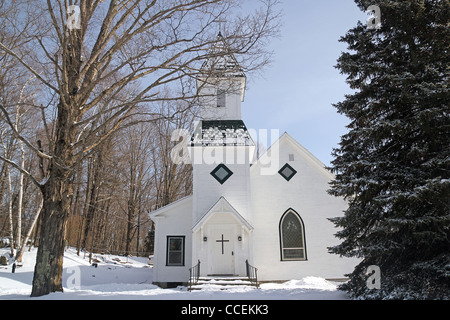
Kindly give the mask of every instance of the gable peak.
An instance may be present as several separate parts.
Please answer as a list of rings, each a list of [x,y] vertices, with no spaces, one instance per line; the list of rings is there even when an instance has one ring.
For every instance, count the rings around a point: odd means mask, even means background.
[[[245,75],[231,48],[227,43],[220,30],[216,39],[213,43],[208,53],[208,58],[203,64],[201,68],[201,74],[208,76],[217,77],[245,77]]]

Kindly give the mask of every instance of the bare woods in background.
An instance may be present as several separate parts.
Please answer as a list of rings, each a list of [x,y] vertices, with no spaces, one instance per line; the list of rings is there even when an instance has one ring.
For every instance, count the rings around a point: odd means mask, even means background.
[[[197,97],[196,77],[204,61],[212,55],[226,54],[209,51],[216,41],[219,28],[231,52],[238,57],[247,74],[258,71],[269,62],[271,53],[267,51],[268,41],[278,33],[279,15],[275,10],[276,0],[256,1],[251,10],[237,0],[130,0],[92,1],[30,0],[0,1],[0,164],[1,238],[6,237],[14,247],[25,248],[27,236],[38,244],[38,249],[31,296],[39,296],[62,290],[62,267],[64,247],[68,244],[89,250],[101,249],[128,252],[145,250],[145,238],[150,227],[147,212],[190,193],[190,168],[170,163],[171,129],[191,126]],[[34,234],[27,232],[35,220]]]

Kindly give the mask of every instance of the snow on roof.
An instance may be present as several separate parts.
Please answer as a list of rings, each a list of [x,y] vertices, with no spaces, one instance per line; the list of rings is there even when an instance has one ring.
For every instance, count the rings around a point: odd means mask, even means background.
[[[191,138],[191,146],[253,146],[254,143],[243,121],[241,120],[202,120],[196,128]]]

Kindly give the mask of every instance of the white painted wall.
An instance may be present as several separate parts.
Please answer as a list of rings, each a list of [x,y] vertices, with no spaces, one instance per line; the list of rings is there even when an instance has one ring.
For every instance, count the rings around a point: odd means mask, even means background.
[[[289,182],[277,173],[273,175],[260,175],[261,167],[257,164],[252,167],[251,172],[252,185],[251,190],[254,233],[253,231],[254,264],[258,269],[258,279],[263,280],[280,280],[299,279],[306,276],[318,276],[328,278],[343,278],[345,274],[351,272],[358,261],[341,257],[327,253],[327,247],[338,244],[339,240],[333,236],[338,231],[327,218],[340,216],[347,206],[345,201],[327,194],[328,184],[332,176],[322,168],[320,163],[308,152],[292,144],[286,136],[282,136],[279,141],[279,164],[280,168],[287,162],[298,172]],[[290,208],[294,209],[301,217],[304,223],[306,239],[307,261],[281,261],[279,227],[281,216]],[[294,154],[294,161],[289,161],[289,154]]]
[[[218,200],[221,196],[225,197],[236,210],[247,220],[251,220],[250,191],[250,178],[249,153],[253,157],[254,146],[239,146],[237,147],[195,147],[191,148],[194,154],[193,163],[193,210],[192,223],[193,225],[203,217],[207,212]],[[219,150],[233,150],[234,155],[244,154],[243,161],[238,162],[236,158],[230,158],[234,161],[228,161],[226,156],[217,158],[217,161],[204,163],[196,160],[203,154],[211,154],[215,152],[225,154],[226,151]],[[220,163],[224,163],[233,173],[229,179],[222,185],[210,174]]]
[[[150,215],[156,224],[155,231],[155,256],[153,272],[153,282],[187,282],[189,278],[189,268],[192,267],[192,233],[191,229],[192,225],[192,196],[171,205],[165,210],[160,210],[154,215]],[[185,236],[185,266],[166,266],[167,236]]]
[[[245,84],[245,78],[228,78],[224,79],[214,79],[208,81],[214,80],[214,83],[207,83],[199,91],[201,110],[201,118],[205,120],[241,120],[241,104],[243,96],[243,87]],[[226,91],[226,106],[217,108],[217,93],[219,89]]]
[[[279,141],[279,168],[288,163],[298,172],[289,182],[277,173],[270,175],[261,175],[261,164],[226,164],[234,174],[222,185],[209,174],[218,164],[194,164],[194,195],[171,205],[166,209],[161,209],[153,217],[156,222],[154,282],[186,282],[189,275],[188,269],[200,259],[202,263],[201,270],[203,275],[211,271],[210,254],[214,227],[220,224],[233,225],[233,237],[242,236],[243,242],[234,241],[236,274],[244,274],[245,258],[258,269],[258,279],[262,281],[299,279],[308,276],[318,276],[326,278],[343,278],[345,274],[351,272],[358,261],[329,254],[327,248],[340,242],[333,235],[338,231],[327,218],[342,215],[347,206],[344,200],[328,195],[327,191],[332,175],[324,169],[322,164],[289,136],[283,135]],[[302,218],[305,228],[307,261],[281,261],[279,227],[281,216],[290,208],[294,209]],[[192,235],[192,228],[211,208],[222,195],[254,228],[253,231],[244,230],[237,220],[225,212],[214,213],[201,228]],[[185,267],[166,267],[166,239],[167,235],[185,235]],[[289,161],[289,154],[294,154],[294,161]],[[203,243],[203,236],[207,236],[209,240]]]

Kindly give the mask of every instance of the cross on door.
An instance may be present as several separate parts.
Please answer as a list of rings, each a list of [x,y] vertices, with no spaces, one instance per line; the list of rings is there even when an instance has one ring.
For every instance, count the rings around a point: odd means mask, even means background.
[[[221,242],[222,246],[222,254],[224,254],[224,242],[229,242],[229,240],[224,240],[224,236],[222,233],[221,237],[221,241],[220,239],[215,241],[217,242]]]

